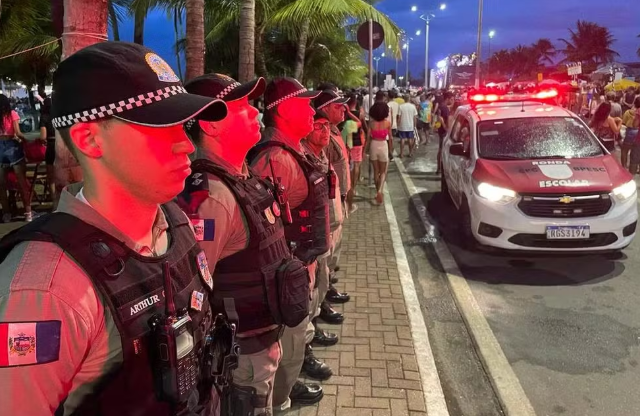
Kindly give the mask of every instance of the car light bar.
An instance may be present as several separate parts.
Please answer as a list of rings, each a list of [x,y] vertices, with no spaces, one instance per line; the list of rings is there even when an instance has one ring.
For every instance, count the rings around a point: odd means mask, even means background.
[[[533,100],[537,101],[550,99],[558,96],[558,91],[554,89],[544,90],[533,94],[529,93],[508,94],[500,95],[493,93],[484,94],[482,93],[475,93],[469,96],[470,102],[476,104],[482,103],[503,102],[514,102],[529,101]]]

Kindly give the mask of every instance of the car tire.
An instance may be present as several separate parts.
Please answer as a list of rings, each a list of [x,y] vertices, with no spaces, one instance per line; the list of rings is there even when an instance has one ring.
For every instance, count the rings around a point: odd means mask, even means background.
[[[466,198],[464,197],[459,210],[460,222],[460,235],[462,239],[461,246],[470,251],[474,251],[478,249],[478,243],[472,231],[471,216],[470,212],[469,205]]]

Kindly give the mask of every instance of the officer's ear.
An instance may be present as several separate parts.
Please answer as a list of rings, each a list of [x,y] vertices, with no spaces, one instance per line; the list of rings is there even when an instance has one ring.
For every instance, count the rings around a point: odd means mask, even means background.
[[[216,137],[220,136],[220,131],[218,128],[217,123],[213,122],[203,121],[205,120],[200,120],[198,121],[201,131],[208,136],[212,137]]]
[[[102,151],[100,143],[102,139],[102,131],[105,126],[100,125],[101,122],[82,122],[75,124],[69,128],[69,136],[77,151],[85,155],[90,158],[98,158],[102,156]]]

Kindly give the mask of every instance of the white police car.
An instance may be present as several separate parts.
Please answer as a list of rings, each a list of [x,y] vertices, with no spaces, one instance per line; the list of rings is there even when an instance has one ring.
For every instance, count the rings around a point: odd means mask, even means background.
[[[466,243],[509,250],[544,251],[581,251],[620,250],[629,245],[635,236],[638,215],[636,185],[632,176],[601,145],[599,141],[583,121],[566,109],[545,103],[542,99],[554,97],[556,91],[533,94],[504,96],[476,94],[471,97],[470,104],[459,107],[453,116],[451,128],[443,142],[442,161],[443,169],[441,189],[445,196],[449,196],[461,215],[461,225]]]

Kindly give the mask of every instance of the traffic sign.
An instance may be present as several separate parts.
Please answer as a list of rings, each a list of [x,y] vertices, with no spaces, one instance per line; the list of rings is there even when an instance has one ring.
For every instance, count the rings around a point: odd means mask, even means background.
[[[370,42],[369,37],[369,24],[371,23],[372,27],[372,31],[373,35],[371,41],[373,50],[377,48],[383,43],[384,39],[384,31],[382,26],[377,22],[366,22],[361,24],[357,32],[357,40],[359,45],[365,50],[369,50],[369,46]]]

